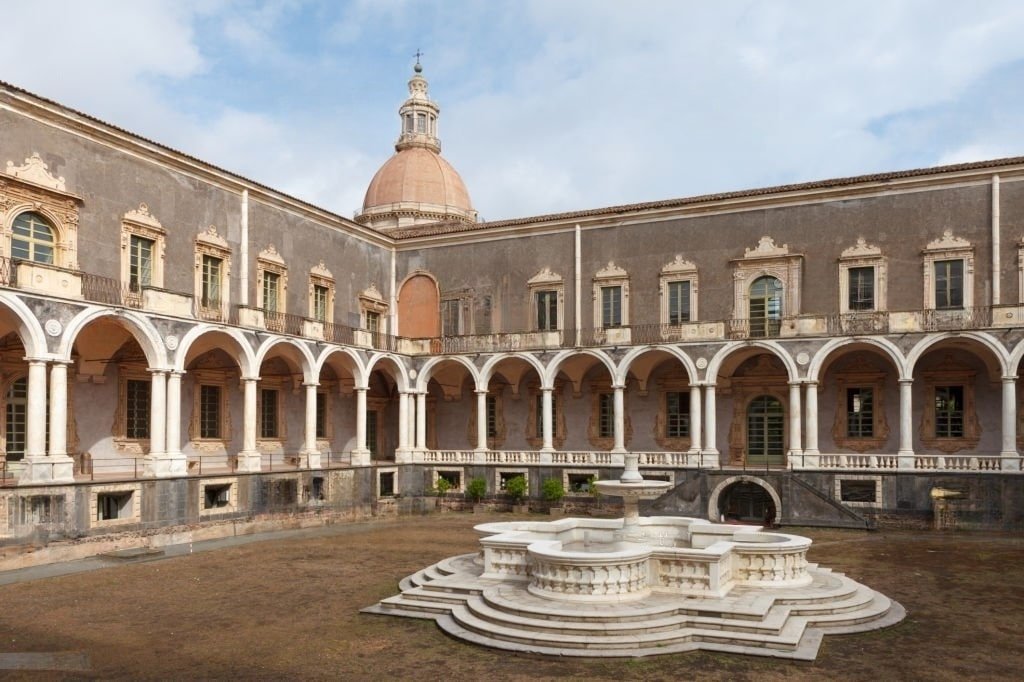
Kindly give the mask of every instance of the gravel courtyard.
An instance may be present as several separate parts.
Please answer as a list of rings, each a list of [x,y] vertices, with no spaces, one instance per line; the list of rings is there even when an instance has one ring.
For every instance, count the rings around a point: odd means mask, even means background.
[[[473,524],[512,516],[451,514],[339,526],[151,561],[110,564],[103,569],[0,585],[0,679],[52,679],[100,678],[375,679],[671,679],[786,680],[798,679],[905,680],[1018,679],[1024,655],[1024,539],[1019,535],[844,531],[811,529],[784,529],[813,537],[810,559],[843,572],[903,603],[909,617],[896,628],[865,634],[827,637],[814,664],[739,656],[698,653],[619,661],[564,660],[493,652],[446,638],[431,621],[363,615],[358,610],[396,592],[398,579],[441,558],[475,550]],[[9,670],[28,653],[53,655],[65,669],[46,672]]]

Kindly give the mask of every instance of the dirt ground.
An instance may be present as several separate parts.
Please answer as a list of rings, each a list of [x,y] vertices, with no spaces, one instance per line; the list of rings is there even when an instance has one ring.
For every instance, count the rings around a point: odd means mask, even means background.
[[[337,528],[329,534],[275,540],[0,587],[0,655],[24,652],[64,652],[87,656],[88,672],[0,673],[2,679],[142,678],[331,679],[501,680],[528,679],[693,679],[764,680],[799,679],[906,680],[1019,679],[1024,661],[1024,539],[1019,535],[993,535],[786,529],[814,537],[810,560],[835,568],[903,603],[909,617],[896,628],[864,634],[827,636],[815,663],[799,663],[736,655],[696,653],[631,660],[600,661],[515,655],[481,648],[448,638],[430,621],[359,614],[358,610],[396,592],[398,579],[441,558],[475,550],[474,523],[512,517],[505,515],[448,514]]]

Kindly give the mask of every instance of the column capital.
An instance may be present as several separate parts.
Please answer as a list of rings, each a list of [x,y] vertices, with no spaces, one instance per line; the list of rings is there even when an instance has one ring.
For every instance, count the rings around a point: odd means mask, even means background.
[[[53,359],[49,361],[54,367],[59,366],[66,367],[74,364],[74,360],[57,359]]]
[[[898,383],[901,385],[913,385],[914,381],[914,379],[906,379],[900,378],[902,379],[898,379]]]
[[[257,376],[254,377],[242,377],[241,376],[240,381],[245,382],[253,382],[253,383],[261,381],[261,377]]]
[[[167,371],[169,377],[174,377],[172,376],[180,377],[188,373],[184,370],[172,369]]]
[[[1006,375],[1001,377],[1002,382],[1005,383],[1012,383],[1017,381],[1017,376],[1013,375]]]
[[[31,366],[44,366],[53,360],[47,358],[43,358],[25,357],[22,359]]]
[[[160,375],[165,375],[170,371],[164,368],[146,368],[146,371],[151,374],[155,375],[159,374]]]
[[[319,382],[304,382],[303,381],[302,386],[307,387],[318,387],[320,386]]]

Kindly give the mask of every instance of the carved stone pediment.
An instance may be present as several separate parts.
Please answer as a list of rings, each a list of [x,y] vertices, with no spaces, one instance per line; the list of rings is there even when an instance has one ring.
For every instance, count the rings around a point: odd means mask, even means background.
[[[22,166],[15,166],[13,161],[8,160],[6,164],[6,174],[25,181],[62,192],[66,191],[65,177],[56,177],[48,171],[48,166],[37,153],[33,153]]]
[[[871,257],[877,257],[882,255],[879,247],[873,245],[869,245],[863,237],[858,237],[856,244],[842,251],[840,259],[849,259]]]
[[[593,279],[621,279],[629,277],[627,271],[622,268],[615,265],[613,261],[609,261],[608,265],[598,271]]]
[[[311,276],[329,280],[334,280],[332,273],[325,265],[324,261],[320,261],[318,265],[314,266],[311,270]]]
[[[678,274],[691,273],[697,270],[696,265],[688,260],[684,260],[681,254],[676,254],[674,260],[670,263],[664,266],[661,270],[662,274]]]
[[[549,267],[544,267],[534,276],[527,281],[527,285],[548,284],[562,283],[563,279],[561,275],[552,272]]]
[[[259,260],[276,264],[283,267],[285,263],[284,259],[277,250],[274,244],[270,244],[266,248],[259,252],[258,257]]]
[[[970,249],[972,246],[970,242],[965,239],[954,236],[951,230],[946,229],[943,233],[942,237],[932,241],[927,244],[926,251],[942,251]]]
[[[757,246],[752,249],[745,249],[744,258],[760,258],[785,256],[789,255],[788,243],[778,247],[770,236],[765,235],[760,238]]]
[[[224,250],[229,250],[229,245],[227,239],[223,236],[219,234],[217,229],[214,225],[210,225],[209,227],[199,233],[196,238],[197,242],[209,245]]]
[[[163,233],[164,231],[163,227],[159,220],[152,215],[146,203],[140,203],[139,208],[128,211],[124,214],[123,221],[129,223]]]
[[[384,300],[383,296],[377,288],[375,284],[372,283],[359,294],[360,298],[378,302],[383,302]]]

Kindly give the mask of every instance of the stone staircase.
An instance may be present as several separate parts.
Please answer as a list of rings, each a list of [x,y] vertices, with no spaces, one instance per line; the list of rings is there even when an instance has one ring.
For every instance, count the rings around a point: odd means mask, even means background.
[[[789,589],[736,587],[723,598],[686,597],[656,591],[642,599],[609,604],[566,602],[536,596],[527,591],[527,584],[480,579],[481,567],[475,554],[448,558],[400,581],[401,593],[362,611],[370,613],[435,619],[442,630],[459,639],[496,649],[562,656],[601,657],[633,657],[690,651],[698,649],[806,660],[814,660],[824,635],[868,631],[897,623],[906,615],[901,605],[841,574],[819,567],[810,568],[814,581],[807,587]]]

